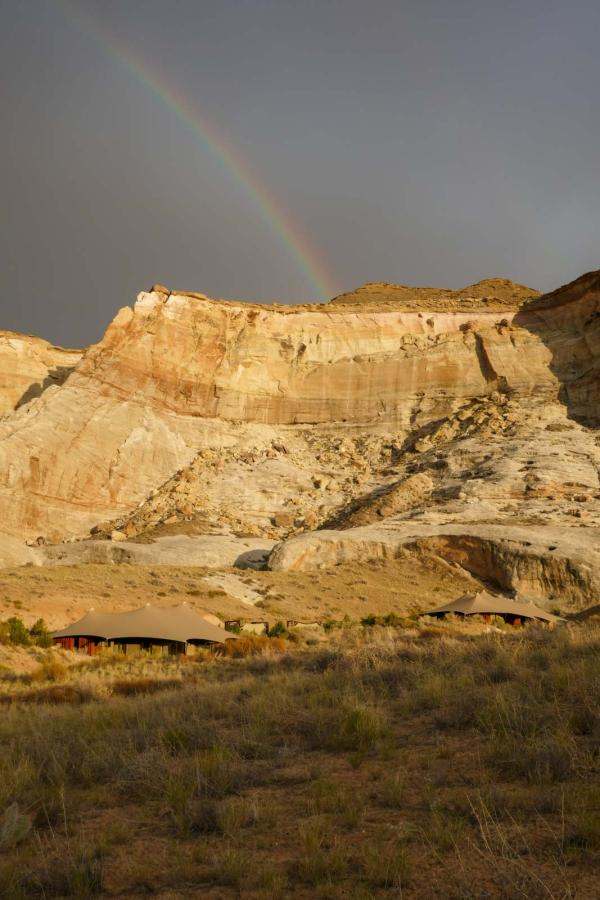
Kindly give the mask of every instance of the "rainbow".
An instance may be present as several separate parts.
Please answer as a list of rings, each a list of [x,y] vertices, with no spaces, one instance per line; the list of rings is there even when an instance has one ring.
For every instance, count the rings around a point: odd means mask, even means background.
[[[229,176],[239,185],[262,219],[291,256],[307,283],[316,296],[312,299],[326,300],[338,293],[335,281],[308,238],[292,219],[288,211],[282,207],[248,163],[223,135],[214,123],[209,121],[181,91],[168,82],[163,73],[150,68],[143,58],[123,43],[90,13],[70,0],[54,0],[54,4],[68,19],[76,21],[81,29],[121,62],[138,81],[184,125],[195,135]]]

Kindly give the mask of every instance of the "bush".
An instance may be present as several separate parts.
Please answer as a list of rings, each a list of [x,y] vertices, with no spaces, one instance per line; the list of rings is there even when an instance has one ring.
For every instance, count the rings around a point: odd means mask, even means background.
[[[540,784],[566,781],[574,776],[577,769],[577,749],[573,738],[565,734],[547,734],[521,738],[507,737],[499,739],[491,746],[487,755],[487,761],[498,773],[506,777],[522,777],[530,782]]]
[[[337,751],[356,753],[363,755],[377,749],[385,738],[389,737],[389,728],[381,712],[378,708],[364,704],[347,705],[343,704],[328,710],[312,709],[307,724],[312,745],[316,748]]]
[[[282,621],[277,621],[268,631],[268,635],[270,638],[281,637],[288,637],[288,632]]]
[[[284,637],[268,637],[264,635],[255,635],[249,634],[241,637],[236,640],[230,639],[223,644],[216,647],[214,652],[218,655],[223,655],[230,658],[237,659],[241,659],[250,656],[257,656],[269,654],[274,651],[279,652],[283,652],[286,648],[286,643]]]
[[[62,681],[66,678],[68,671],[67,667],[58,659],[51,657],[43,662],[38,668],[31,673],[30,678],[31,682],[57,682]]]
[[[142,694],[152,694],[163,690],[181,688],[183,683],[180,679],[172,679],[141,678],[137,679],[125,679],[114,681],[111,685],[111,693],[116,696],[134,696]]]
[[[303,881],[312,886],[316,886],[336,880],[346,872],[348,865],[347,856],[337,842],[332,829],[321,817],[316,817],[301,824],[299,828],[299,838],[300,854],[298,859],[292,865],[293,872]]]
[[[4,624],[7,629],[7,634],[8,642],[18,646],[29,646],[31,643],[31,636],[21,619],[14,617],[10,617]]]
[[[401,619],[396,613],[391,612],[384,616],[378,616],[372,613],[361,619],[361,625],[368,627],[378,626],[399,627],[405,624],[406,620]],[[408,624],[413,624],[412,622]]]
[[[360,861],[362,871],[369,884],[376,888],[392,890],[400,896],[410,877],[410,865],[405,845],[397,841],[389,847],[383,847],[379,841],[374,846],[367,845],[362,851]]]
[[[48,686],[43,688],[5,695],[0,695],[0,703],[12,704],[23,703],[50,704],[54,705],[63,704],[77,704],[89,702],[95,697],[89,689],[80,686],[65,684]]]
[[[53,644],[52,636],[43,618],[39,618],[34,624],[29,631],[29,633],[33,641],[36,645],[45,648],[50,648]]]

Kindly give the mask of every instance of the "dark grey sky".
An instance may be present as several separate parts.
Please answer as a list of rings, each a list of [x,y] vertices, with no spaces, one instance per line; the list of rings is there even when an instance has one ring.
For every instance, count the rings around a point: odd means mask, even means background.
[[[37,333],[62,344],[79,345],[98,339],[115,311],[155,281],[216,296],[291,302],[315,299],[315,285],[245,192],[197,136],[114,51],[116,41],[189,100],[252,167],[299,231],[311,240],[340,292],[370,279],[456,287],[498,274],[547,290],[600,264],[600,3],[588,0],[219,0],[0,0],[1,213],[0,328]]]

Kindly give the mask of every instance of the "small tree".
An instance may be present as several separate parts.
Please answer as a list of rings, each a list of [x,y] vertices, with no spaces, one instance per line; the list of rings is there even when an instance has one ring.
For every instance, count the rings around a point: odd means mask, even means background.
[[[34,624],[29,631],[31,637],[34,643],[41,647],[47,648],[52,646],[53,643],[52,636],[43,618],[39,618]]]
[[[7,620],[6,624],[8,625],[8,636],[9,642],[16,645],[27,646],[31,644],[31,638],[29,632],[22,621],[22,620],[16,617],[12,617]]]

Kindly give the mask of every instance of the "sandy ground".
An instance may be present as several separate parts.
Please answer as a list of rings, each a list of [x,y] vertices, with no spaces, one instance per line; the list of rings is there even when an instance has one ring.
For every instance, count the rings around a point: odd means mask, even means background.
[[[173,606],[185,601],[200,610],[207,610],[223,619],[262,620],[291,619],[308,622],[348,616],[355,621],[371,613],[383,615],[393,611],[400,615],[423,610],[459,596],[478,584],[460,568],[451,566],[432,554],[407,552],[398,559],[347,564],[316,572],[295,572],[241,571],[230,568],[218,570],[194,567],[111,565],[84,565],[45,567],[24,567],[0,570],[0,620],[16,614],[29,626],[41,616],[52,629],[61,627],[78,618],[91,608],[113,611],[130,609],[149,603],[159,606]]]

